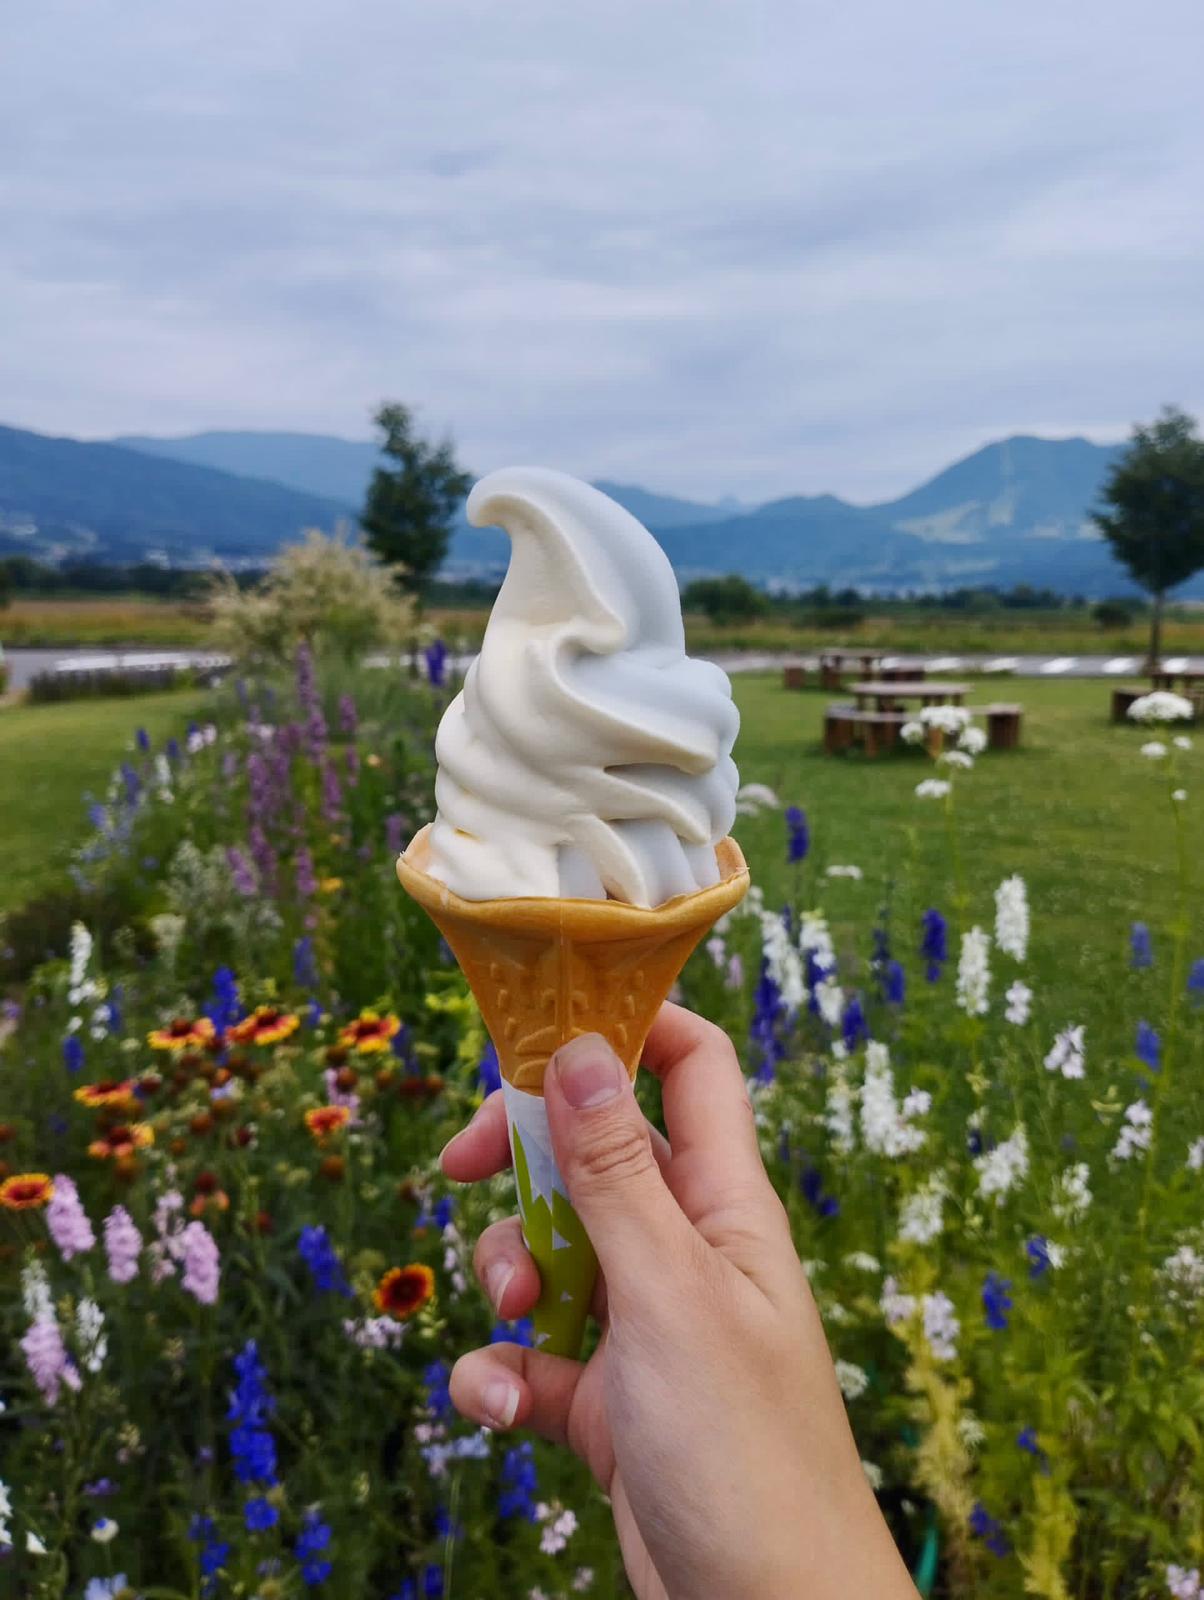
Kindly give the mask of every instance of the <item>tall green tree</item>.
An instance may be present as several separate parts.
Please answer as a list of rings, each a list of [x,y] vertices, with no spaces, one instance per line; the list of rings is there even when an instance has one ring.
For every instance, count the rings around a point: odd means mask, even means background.
[[[360,519],[370,547],[382,562],[396,570],[396,577],[403,590],[420,598],[445,558],[453,519],[473,481],[457,464],[450,440],[433,445],[419,434],[410,408],[398,403],[384,403],[373,419],[382,436],[380,449],[395,465],[379,467],[374,473]]]
[[[1193,418],[1177,407],[1166,407],[1153,425],[1136,425],[1127,451],[1112,468],[1102,493],[1107,506],[1092,517],[1133,579],[1150,593],[1152,601],[1149,667],[1160,665],[1162,616],[1166,594],[1204,567],[1204,445]]]

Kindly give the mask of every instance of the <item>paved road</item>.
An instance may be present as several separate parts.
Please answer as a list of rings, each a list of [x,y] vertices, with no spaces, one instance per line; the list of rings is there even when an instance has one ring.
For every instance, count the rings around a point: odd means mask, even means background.
[[[885,656],[884,663],[910,662],[931,672],[982,672],[1022,677],[1141,678],[1142,657],[1135,655],[1073,655],[1069,656],[977,654]],[[105,652],[93,650],[17,649],[6,651],[11,688],[24,688],[32,677],[63,663],[81,667],[86,663],[100,671],[102,661],[110,666],[150,666],[171,659],[185,665],[208,659],[206,653],[194,650]],[[713,658],[730,673],[779,670],[786,664],[816,665],[815,655],[771,653],[718,654]],[[1204,656],[1175,656],[1165,658],[1164,667],[1168,672],[1204,671]],[[455,666],[461,670],[471,657],[457,658]],[[384,658],[376,657],[372,664],[384,664]]]

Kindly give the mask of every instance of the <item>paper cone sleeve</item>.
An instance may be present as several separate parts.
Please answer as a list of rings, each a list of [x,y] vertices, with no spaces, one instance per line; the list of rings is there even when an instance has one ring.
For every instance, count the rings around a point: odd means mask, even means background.
[[[714,885],[650,909],[615,901],[518,897],[473,902],[461,898],[425,870],[430,859],[429,826],[420,831],[396,863],[401,884],[435,921],[463,970],[495,1046],[504,1078],[516,1088],[541,1095],[546,1062],[558,1047],[577,1035],[596,1031],[608,1040],[634,1079],[645,1037],[690,953],[718,919],[740,901],[748,888],[749,872],[738,844],[728,836],[716,849],[721,879]]]

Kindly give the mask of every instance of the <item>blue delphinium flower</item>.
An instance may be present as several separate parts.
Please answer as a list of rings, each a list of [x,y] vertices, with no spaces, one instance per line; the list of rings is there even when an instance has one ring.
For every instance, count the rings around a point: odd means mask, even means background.
[[[1011,1280],[1003,1278],[996,1271],[989,1271],[985,1280],[982,1291],[982,1299],[987,1325],[994,1331],[1004,1331],[1009,1325],[1007,1313],[1014,1306],[1010,1296]]]
[[[84,1065],[85,1054],[82,1042],[77,1034],[72,1033],[66,1036],[63,1042],[62,1051],[65,1066],[70,1073],[78,1073]]]
[[[530,1522],[536,1521],[535,1496],[539,1487],[531,1442],[525,1442],[508,1450],[503,1457],[501,1478],[502,1484],[498,1499],[498,1515],[504,1519],[519,1517]]]
[[[266,1388],[266,1370],[259,1358],[256,1341],[250,1339],[233,1361],[238,1380],[231,1397],[226,1419],[233,1424],[229,1441],[235,1475],[241,1483],[273,1487],[277,1482],[275,1441],[267,1425],[276,1403]]]
[[[800,807],[790,806],[784,813],[787,830],[787,859],[790,864],[802,862],[808,854],[810,839],[808,822],[805,813]]]
[[[899,1007],[904,1004],[906,989],[906,981],[904,968],[898,960],[892,958],[885,967],[883,986],[884,998],[888,1004]]]
[[[265,1531],[275,1526],[279,1520],[279,1510],[263,1496],[247,1499],[244,1508],[245,1525],[248,1531],[255,1532]]]
[[[395,1593],[389,1600],[418,1600],[416,1582],[411,1578],[405,1578]]]
[[[1137,1023],[1135,1050],[1138,1057],[1152,1072],[1157,1073],[1161,1068],[1161,1040],[1156,1030],[1143,1019]]]
[[[1189,993],[1204,1000],[1204,957],[1194,961],[1189,971],[1187,982],[1187,989]]]
[[[1050,1471],[1048,1456],[1039,1444],[1035,1430],[1030,1426],[1021,1430],[1016,1439],[1017,1446],[1022,1450],[1030,1454],[1037,1460],[1039,1467],[1043,1474],[1049,1475]]]
[[[801,1153],[799,1180],[799,1186],[803,1196],[820,1217],[827,1218],[839,1215],[840,1209],[839,1201],[825,1190],[820,1170],[810,1163],[805,1153]]]
[[[1036,1280],[1045,1275],[1052,1265],[1048,1242],[1043,1236],[1033,1236],[1026,1241],[1025,1250],[1030,1262],[1029,1271],[1029,1279]]]
[[[1131,949],[1130,964],[1133,971],[1152,967],[1154,959],[1150,930],[1145,922],[1133,922],[1131,929],[1130,941]]]
[[[298,1251],[309,1270],[315,1287],[319,1293],[335,1293],[350,1297],[352,1293],[341,1262],[324,1225],[316,1225],[303,1228],[298,1240]]]
[[[511,1322],[499,1322],[492,1329],[490,1335],[490,1343],[512,1343],[532,1348],[534,1344],[534,1330],[532,1318],[521,1318]]]
[[[424,1600],[440,1600],[444,1593],[444,1578],[442,1566],[435,1563],[429,1563],[425,1568],[423,1578],[423,1592]]]
[[[437,638],[422,650],[427,672],[428,681],[434,687],[441,687],[445,682],[448,651],[443,639]]]
[[[478,1066],[478,1077],[483,1092],[487,1095],[501,1088],[501,1074],[497,1051],[491,1039],[487,1041]]]
[[[450,1369],[443,1361],[437,1361],[427,1366],[423,1374],[423,1380],[427,1390],[426,1403],[429,1410],[436,1419],[443,1420],[451,1416],[453,1409],[449,1391]]]
[[[1001,1559],[1010,1553],[1011,1547],[999,1522],[989,1514],[984,1506],[979,1501],[973,1507],[969,1520],[970,1531],[973,1535],[983,1540],[988,1550]]]
[[[945,918],[936,909],[930,908],[923,913],[921,920],[921,943],[920,952],[926,963],[926,979],[932,984],[940,978],[943,965],[948,960],[947,925]]]
[[[320,980],[312,936],[304,936],[295,942],[293,956],[294,978],[299,988],[309,991],[318,989]]]
[[[83,1600],[115,1600],[127,1590],[127,1577],[122,1573],[109,1578],[97,1577],[90,1579],[85,1588]]]
[[[124,997],[122,985],[115,985],[110,991],[106,1001],[107,1011],[107,1025],[110,1032],[114,1034],[121,1032],[123,1024],[122,1002]]]
[[[785,1046],[780,1036],[779,1024],[784,1018],[786,1008],[778,985],[770,974],[768,960],[762,959],[759,979],[753,995],[753,1012],[749,1033],[751,1059],[757,1063],[755,1079],[764,1085],[773,1081],[777,1065],[785,1053]]]
[[[181,759],[181,748],[178,741],[174,736],[167,740],[165,747],[165,752],[169,762],[176,763]]]
[[[206,1596],[212,1595],[217,1587],[217,1575],[229,1560],[230,1544],[217,1538],[215,1525],[211,1516],[197,1514],[191,1519],[188,1530],[188,1539],[200,1545],[199,1563],[202,1576],[201,1593]]]
[[[126,802],[131,808],[137,805],[141,791],[141,781],[135,769],[127,762],[122,762],[119,770],[122,780]]]
[[[294,1546],[295,1553],[301,1564],[301,1576],[307,1586],[314,1587],[325,1581],[333,1570],[333,1563],[322,1554],[330,1545],[332,1534],[330,1525],[322,1521],[318,1511],[311,1508],[306,1513]]]
[[[151,748],[151,741],[147,730],[140,726],[136,731],[136,742],[139,750],[144,753],[148,753]]]
[[[238,986],[232,969],[224,965],[217,968],[213,977],[213,994],[205,1009],[206,1014],[212,1022],[218,1034],[222,1034],[241,1017],[241,1006]]]
[[[846,1004],[842,1016],[841,1026],[844,1044],[849,1051],[854,1050],[858,1044],[870,1037],[870,1031],[859,996],[853,995]]]

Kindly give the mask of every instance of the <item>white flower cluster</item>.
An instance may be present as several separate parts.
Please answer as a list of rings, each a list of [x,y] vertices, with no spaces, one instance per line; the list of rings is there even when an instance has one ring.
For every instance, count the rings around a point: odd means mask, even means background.
[[[939,1237],[943,1228],[943,1205],[949,1191],[943,1172],[939,1172],[932,1175],[922,1187],[906,1198],[900,1208],[899,1225],[899,1239],[918,1244],[927,1244]]]
[[[971,723],[971,713],[967,708],[949,705],[932,705],[923,707],[919,714],[919,720],[924,727],[938,729],[943,733],[951,735],[960,735]]]
[[[951,791],[951,784],[945,780],[931,778],[923,780],[916,786],[915,795],[920,798],[933,799],[942,799],[948,796]]]
[[[399,1322],[390,1316],[385,1315],[373,1318],[343,1319],[344,1334],[360,1349],[380,1350],[400,1347],[408,1325]]]
[[[844,1007],[844,994],[836,978],[836,960],[835,951],[827,921],[821,912],[803,911],[798,945],[801,951],[812,955],[813,963],[822,975],[815,986],[814,997],[823,1021],[831,1028],[839,1027]]]
[[[1072,1025],[1059,1032],[1053,1045],[1043,1061],[1047,1071],[1060,1073],[1066,1079],[1082,1079],[1085,1075],[1085,1025]]]
[[[1198,1568],[1187,1569],[1174,1564],[1167,1564],[1165,1571],[1166,1581],[1170,1600],[1204,1600],[1204,1585]]]
[[[4,1481],[0,1479],[0,1549],[11,1547],[12,1543],[11,1529],[9,1521],[13,1513],[10,1492]]]
[[[566,1548],[569,1539],[577,1529],[578,1520],[571,1508],[561,1510],[541,1503],[536,1506],[536,1519],[544,1523],[541,1535],[540,1548],[543,1553],[550,1555],[558,1554]]]
[[[1009,985],[1006,997],[1007,1007],[1003,1014],[1005,1019],[1018,1028],[1022,1028],[1032,1014],[1033,1004],[1033,991],[1017,977],[1015,983]]]
[[[787,1007],[792,1011],[799,1010],[807,998],[802,965],[798,952],[792,943],[782,915],[762,910],[759,914],[763,954],[768,966],[769,975],[777,986]]]
[[[80,1299],[76,1311],[76,1333],[80,1359],[86,1371],[94,1375],[100,1371],[108,1352],[104,1313],[95,1300],[85,1296]]]
[[[855,1112],[856,1094],[848,1079],[847,1069],[840,1065],[833,1067],[825,1104],[824,1123],[833,1149],[840,1154],[850,1154],[855,1146]]]
[[[1030,919],[1025,880],[1018,875],[1012,875],[1001,882],[995,893],[996,914],[995,927],[995,941],[999,948],[1019,962],[1023,962],[1026,958],[1030,927]]]
[[[960,748],[955,748],[944,752],[937,758],[939,763],[951,768],[962,770],[972,770],[974,766],[973,756],[968,752]]]
[[[981,728],[971,724],[963,728],[958,740],[958,744],[961,750],[968,752],[972,756],[976,756],[982,753],[987,747],[987,733]]]
[[[1204,1171],[1204,1136],[1197,1139],[1189,1146],[1186,1163],[1190,1171],[1197,1172]]]
[[[989,1009],[989,996],[990,973],[989,965],[990,937],[980,928],[976,926],[963,934],[956,983],[956,1003],[970,1016],[986,1015]]]
[[[865,1393],[869,1385],[868,1376],[864,1369],[852,1362],[838,1359],[834,1363],[836,1376],[843,1397],[848,1401],[855,1400]]]
[[[943,1361],[955,1359],[957,1353],[956,1341],[960,1331],[960,1322],[955,1313],[952,1301],[941,1291],[923,1295],[921,1307],[923,1329],[935,1359]]]
[[[973,1163],[978,1174],[978,1192],[983,1199],[994,1198],[996,1205],[1002,1205],[1007,1195],[1027,1176],[1029,1169],[1029,1146],[1026,1131],[1022,1125],[1018,1125],[1006,1141],[976,1157]]]
[[[847,1254],[843,1259],[844,1265],[853,1270],[874,1274],[881,1270],[881,1265],[878,1259],[871,1254],[861,1251],[857,1251]]]
[[[1190,1245],[1184,1244],[1173,1253],[1163,1264],[1161,1271],[1173,1298],[1183,1303],[1193,1303],[1204,1298],[1204,1257]]]
[[[68,1003],[74,1007],[95,996],[99,991],[95,982],[86,976],[93,948],[93,938],[84,924],[78,921],[72,924],[70,939],[70,965],[68,995]]]
[[[21,1270],[21,1289],[24,1311],[29,1320],[34,1322],[54,1319],[55,1312],[48,1277],[42,1264],[36,1260],[29,1260]]]
[[[905,722],[901,727],[900,736],[903,741],[910,745],[917,745],[924,742],[926,735],[926,731],[922,722],[913,719]]]
[[[1117,1142],[1111,1153],[1113,1160],[1129,1160],[1139,1152],[1148,1150],[1151,1144],[1153,1112],[1142,1098],[1125,1108],[1123,1122]]]
[[[932,1100],[926,1091],[913,1090],[907,1094],[901,1107],[897,1099],[887,1045],[871,1039],[867,1044],[865,1074],[861,1092],[861,1131],[866,1148],[873,1153],[895,1158],[918,1150],[924,1146],[927,1136],[924,1130],[913,1125],[912,1118],[927,1113]]]
[[[1156,691],[1138,698],[1130,705],[1127,715],[1133,721],[1144,724],[1161,724],[1182,721],[1191,722],[1194,718],[1194,709],[1190,700],[1180,695],[1165,691]]]
[[[1156,760],[1164,758],[1168,753],[1168,746],[1161,741],[1153,740],[1147,742],[1140,747],[1140,754],[1147,759]]]
[[[826,870],[826,876],[830,878],[844,878],[859,881],[863,878],[863,873],[861,868],[855,865],[834,865],[829,866]]]
[[[214,724],[210,723],[201,727],[195,728],[188,734],[186,742],[186,749],[189,755],[197,754],[203,749],[215,743],[217,738],[217,729]]]
[[[1089,1186],[1090,1174],[1088,1164],[1081,1162],[1068,1167],[1058,1178],[1052,1209],[1055,1216],[1061,1221],[1072,1222],[1081,1218],[1092,1204],[1092,1193]]]

